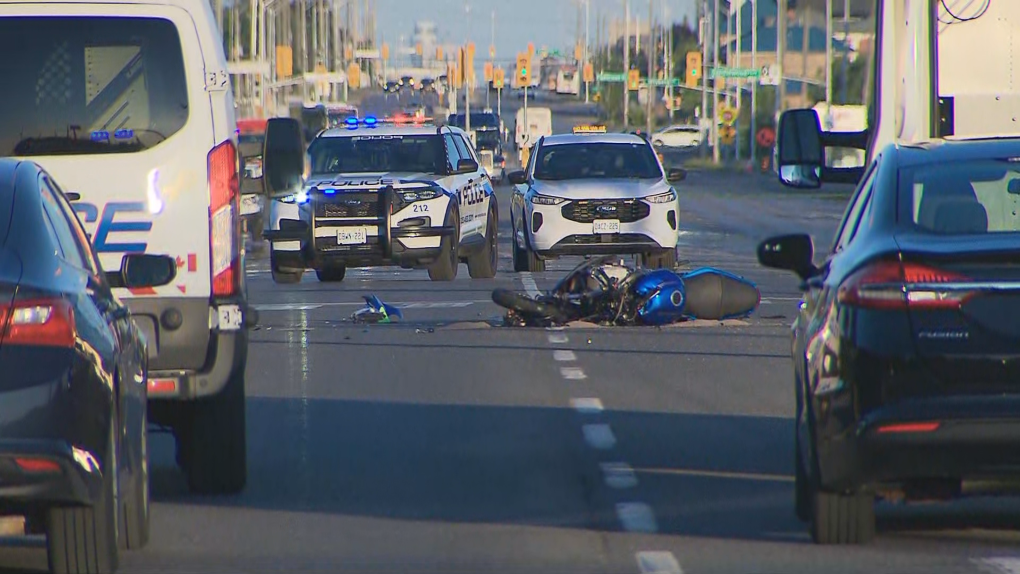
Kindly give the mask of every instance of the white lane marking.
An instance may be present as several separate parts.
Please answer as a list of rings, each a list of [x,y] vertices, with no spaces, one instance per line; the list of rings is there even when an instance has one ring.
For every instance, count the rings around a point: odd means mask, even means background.
[[[600,450],[607,450],[612,448],[616,443],[616,439],[609,425],[605,424],[588,424],[582,426],[582,431],[586,442],[593,448]]]
[[[365,305],[364,301],[359,302],[349,301],[344,302],[300,303],[266,304],[259,304],[251,306],[258,311],[296,311],[311,310],[326,307],[361,307]],[[474,300],[470,301],[432,301],[386,302],[401,309],[420,308],[463,308],[471,305],[492,302],[487,300]]]
[[[568,342],[568,337],[565,333],[559,332],[553,332],[548,335],[548,339],[551,344],[564,344]]]
[[[975,559],[971,559],[979,569],[990,574],[1020,574],[1020,558],[1014,557],[993,557],[995,558]]]
[[[581,368],[577,367],[560,367],[561,376],[565,379],[570,380],[583,380],[587,378],[586,374],[584,372]]]
[[[632,488],[638,484],[638,478],[629,464],[620,462],[607,462],[600,464],[606,485],[612,488],[621,489]]]
[[[634,471],[641,474],[652,474],[695,477],[749,480],[768,482],[793,482],[795,478],[791,475],[783,475],[747,472],[719,471],[691,469],[669,468],[639,468]]]
[[[521,279],[522,283],[528,295],[533,298],[539,296],[541,293],[538,288],[536,283],[530,272],[523,272]]]
[[[625,531],[631,532],[654,533],[658,531],[658,526],[653,512],[650,506],[644,503],[631,502],[629,503],[616,503],[616,510],[617,516]]]
[[[573,408],[582,414],[597,414],[603,412],[603,406],[599,398],[575,398],[570,400],[571,408]]]
[[[554,360],[560,362],[569,362],[576,361],[576,356],[574,352],[569,350],[555,350],[554,353]]]
[[[665,551],[644,551],[637,552],[635,556],[642,574],[683,574],[682,568],[672,552]]]

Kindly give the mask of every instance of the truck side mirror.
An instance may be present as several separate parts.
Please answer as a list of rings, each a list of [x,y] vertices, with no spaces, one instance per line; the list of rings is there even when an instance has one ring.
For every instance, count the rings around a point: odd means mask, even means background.
[[[262,160],[263,184],[264,193],[270,197],[292,193],[301,185],[304,168],[304,144],[301,126],[297,120],[290,118],[273,118],[268,120]]]
[[[797,188],[818,188],[821,184],[824,161],[824,152],[820,119],[814,109],[796,109],[784,112],[780,118],[777,142],[779,180],[785,185]]]

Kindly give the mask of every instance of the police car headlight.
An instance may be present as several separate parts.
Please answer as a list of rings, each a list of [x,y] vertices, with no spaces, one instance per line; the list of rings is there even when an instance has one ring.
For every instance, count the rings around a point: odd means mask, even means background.
[[[300,191],[300,192],[282,197],[278,199],[284,203],[295,204],[303,204],[308,202],[310,198],[309,194],[305,191]]]
[[[539,205],[558,205],[565,202],[566,199],[556,197],[540,195],[541,194],[534,194],[531,198],[531,203]]]
[[[677,194],[672,188],[667,192],[650,196],[644,198],[648,203],[663,204],[672,202],[677,199]]]
[[[404,202],[409,203],[420,201],[433,199],[441,195],[441,191],[434,188],[427,188],[429,189],[424,189],[405,191],[400,192],[402,198]]]

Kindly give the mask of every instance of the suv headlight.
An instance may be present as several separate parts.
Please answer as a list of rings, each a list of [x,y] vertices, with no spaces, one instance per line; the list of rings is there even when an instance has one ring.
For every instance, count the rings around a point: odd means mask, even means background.
[[[658,194],[646,197],[644,200],[650,203],[659,204],[663,204],[672,202],[677,199],[677,195],[675,190],[671,189],[667,192]]]
[[[434,188],[425,188],[427,189],[407,190],[397,192],[404,203],[409,203],[420,201],[434,199],[442,194],[441,190]]]
[[[307,191],[301,191],[296,193],[281,197],[278,198],[278,200],[284,203],[295,204],[303,204],[309,201],[310,197]]]
[[[531,196],[530,202],[534,204],[541,205],[558,205],[566,202],[566,199],[555,197],[550,196],[546,196],[536,193]]]

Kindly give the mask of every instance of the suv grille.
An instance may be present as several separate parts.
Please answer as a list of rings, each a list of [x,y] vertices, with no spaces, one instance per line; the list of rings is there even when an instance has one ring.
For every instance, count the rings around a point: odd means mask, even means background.
[[[378,193],[342,193],[316,200],[315,211],[315,216],[322,218],[362,218],[378,216]]]
[[[566,219],[581,223],[590,223],[597,219],[617,219],[622,223],[629,223],[637,221],[649,215],[650,209],[646,203],[636,199],[610,199],[608,200],[580,200],[571,202],[561,208],[561,214]]]

